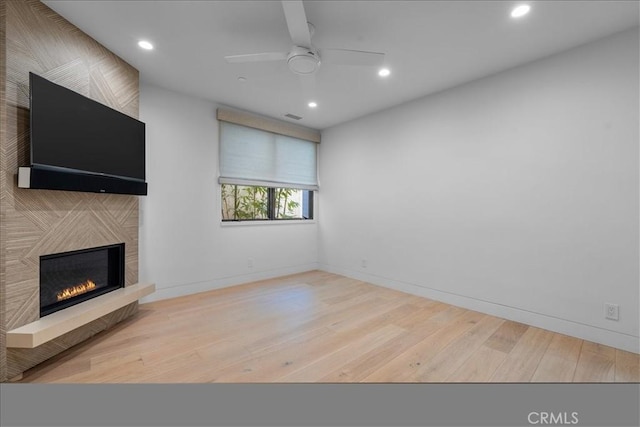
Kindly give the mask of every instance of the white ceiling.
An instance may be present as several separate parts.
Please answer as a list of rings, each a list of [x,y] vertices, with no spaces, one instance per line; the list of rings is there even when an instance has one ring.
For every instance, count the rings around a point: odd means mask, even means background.
[[[313,128],[322,129],[549,55],[639,25],[639,3],[635,1],[531,1],[531,14],[516,21],[509,17],[510,11],[518,1],[303,1],[307,18],[316,28],[312,43],[318,47],[386,52],[385,61],[393,74],[382,80],[373,69],[323,63],[316,75],[316,109],[308,109],[309,94],[302,88],[298,76],[289,71],[284,61],[264,63],[228,64],[223,56],[270,51],[288,51],[292,45],[280,1],[81,1],[44,0],[46,4],[138,69],[142,81],[230,106],[281,119],[287,112],[304,117],[297,123]],[[150,40],[156,47],[151,51],[143,51],[135,45],[140,38]],[[237,79],[241,76],[248,80],[243,83]]]

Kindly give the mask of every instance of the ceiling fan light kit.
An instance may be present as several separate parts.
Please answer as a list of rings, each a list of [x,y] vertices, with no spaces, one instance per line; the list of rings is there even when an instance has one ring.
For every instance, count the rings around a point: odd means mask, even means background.
[[[308,49],[303,47],[295,46],[289,54],[287,60],[289,69],[294,73],[303,75],[312,74],[318,69],[321,63],[320,57],[315,49]]]

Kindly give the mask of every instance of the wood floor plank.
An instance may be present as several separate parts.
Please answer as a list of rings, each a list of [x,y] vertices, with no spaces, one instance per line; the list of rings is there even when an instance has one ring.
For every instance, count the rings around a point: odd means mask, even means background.
[[[361,327],[361,325],[366,324],[371,328],[375,328],[379,326],[398,321],[419,310],[418,307],[407,304],[408,298],[403,298],[391,301],[386,301],[380,305],[379,310],[371,310],[358,316],[349,316],[338,321],[334,322],[327,326],[332,330],[339,332]]]
[[[441,311],[426,310],[422,309],[417,312],[409,315],[398,321],[391,322],[395,325],[402,326],[406,333],[386,343],[375,350],[363,353],[345,365],[334,370],[318,380],[320,382],[359,382],[375,372],[381,367],[437,331],[441,324],[437,321],[433,321],[433,317]],[[460,316],[464,312],[459,310],[450,310]],[[432,323],[428,323],[431,318]],[[449,316],[450,312],[445,314]]]
[[[579,340],[528,326],[326,272],[313,271],[140,305],[136,315],[27,371],[18,382],[95,383],[314,382],[489,382],[536,381],[565,382],[638,381],[638,355],[586,341],[578,348]]]
[[[582,351],[594,353],[604,356],[604,357],[614,359],[616,350],[615,348],[601,344],[596,343],[587,341],[584,341],[583,348],[582,346]]]
[[[500,365],[501,366],[507,356],[504,352],[483,345],[470,355],[468,359],[455,371],[445,380],[448,382],[464,382],[468,383],[481,382],[488,382],[494,374]]]
[[[310,330],[308,326],[300,328],[292,328],[289,333],[281,334],[275,337],[270,335],[268,329],[274,329],[268,325],[264,328],[260,327],[251,332],[257,332],[255,339],[250,337],[245,343],[238,338],[236,342],[228,342],[225,346],[221,346],[217,343],[198,349],[199,354],[206,360],[214,358],[218,367],[223,366],[225,361],[232,360],[238,363],[263,354],[279,351],[296,337]],[[356,334],[362,333],[389,325],[392,320],[405,316],[415,311],[417,307],[404,304],[394,309],[392,305],[381,306],[379,311],[374,310],[375,316],[371,317],[360,317],[356,323],[347,326],[340,322],[341,328],[334,328],[335,325],[328,325],[329,329],[335,332],[345,332],[355,329]],[[317,323],[315,329],[322,328],[327,328],[326,323]],[[326,343],[328,353],[334,348]],[[247,335],[243,333],[242,338],[246,339]],[[261,346],[255,344],[262,341]],[[392,310],[385,311],[388,307]],[[243,351],[248,352],[243,355]]]
[[[521,337],[527,330],[529,326],[516,322],[510,321],[506,321],[487,341],[486,345],[488,347],[508,354],[518,342]]]
[[[355,297],[360,296],[366,293],[372,292],[373,294],[379,290],[373,287],[368,287],[361,285],[356,288],[354,288],[348,292],[341,295],[335,296],[329,296],[322,299],[323,302],[329,305],[349,301]]]
[[[356,316],[360,321],[347,328],[334,329],[335,323],[327,324],[325,328],[332,332],[311,342],[306,342],[302,345],[296,341],[292,344],[288,342],[278,346],[270,346],[260,351],[253,351],[251,360],[238,363],[231,366],[215,378],[215,382],[257,382],[278,381],[289,373],[303,368],[333,351],[339,351],[363,335],[384,323],[379,321],[389,314],[385,307],[392,308],[386,303],[380,305],[379,309],[370,310],[376,306],[369,304],[370,312],[366,315]],[[398,331],[402,328],[393,327]],[[389,313],[394,313],[393,309]],[[401,315],[401,311],[396,314]]]
[[[414,331],[419,329],[424,325],[431,327],[444,325],[450,320],[458,316],[464,312],[464,310],[456,307],[440,303],[439,305],[422,306],[418,312],[404,318],[396,320],[394,324],[403,328]]]
[[[358,338],[339,349],[322,357],[310,364],[279,378],[278,382],[316,382],[328,372],[338,366],[346,365],[360,354],[370,352],[375,352],[391,340],[405,334],[405,330],[392,324],[389,324]]]
[[[602,382],[614,382],[615,378],[615,350],[612,352],[609,347],[597,345],[588,345],[585,343],[582,348],[573,380],[575,382],[581,383]]]
[[[273,319],[264,321],[253,325],[249,328],[245,325],[227,332],[216,333],[219,342],[212,342],[199,347],[197,351],[205,360],[213,359],[219,362],[224,359],[235,361],[246,360],[246,354],[259,355],[276,349],[297,338],[318,329],[325,329],[334,321],[338,321],[351,315],[366,312],[367,308],[376,307],[375,301],[365,301],[360,298],[354,298],[355,302],[351,307],[337,304],[318,312],[311,310],[303,310],[295,316],[289,311]],[[221,341],[225,345],[220,345]]]
[[[384,300],[374,299],[368,299],[345,306],[333,305],[330,309],[321,312],[307,321],[296,324],[286,325],[292,327],[292,329],[287,329],[283,332],[275,334],[267,333],[261,338],[251,343],[247,344],[246,348],[255,354],[259,354],[263,351],[271,351],[272,348],[277,347],[278,343],[292,334],[300,333],[309,330],[314,329],[327,328],[336,323],[342,320],[367,314],[378,309],[382,310],[385,304]],[[363,297],[358,297],[353,300],[358,300]],[[337,310],[331,310],[334,308],[341,307]]]
[[[485,343],[490,336],[504,323],[504,320],[491,316],[484,316],[471,328],[453,341],[446,347],[418,369],[416,373],[416,378],[418,382],[443,382],[461,366],[465,363],[472,353]]]
[[[67,353],[62,353],[49,363],[45,363],[37,366],[28,371],[29,378],[29,382],[45,383],[68,382],[68,378],[85,373],[92,374],[91,361],[88,359],[75,357],[75,354]],[[24,376],[20,382],[26,382]]]
[[[307,339],[294,341],[251,358],[251,359],[230,365],[220,372],[212,381],[225,383],[234,382],[271,382],[311,363],[319,357],[327,347],[334,345],[340,348],[348,344],[353,338],[333,332],[327,328],[323,328]]]
[[[640,355],[618,349],[616,350],[615,371],[615,382],[640,382]]]
[[[194,366],[202,366],[202,360],[195,351],[191,351],[178,355],[165,359],[151,367],[145,365],[138,373],[130,369],[123,372],[116,373],[109,382],[128,383],[135,383],[139,382],[148,383],[183,383],[184,372],[189,370],[193,371]]]
[[[129,355],[121,354],[118,358],[113,359],[116,364],[109,369],[92,369],[88,371],[69,376],[65,378],[61,378],[55,381],[57,383],[114,383],[127,382],[124,380],[127,376],[132,379],[128,382],[136,382],[134,379],[140,378],[144,374],[145,370],[144,364],[142,360],[134,354]]]
[[[560,334],[556,334],[551,341],[536,370],[531,380],[533,382],[572,382],[582,347],[583,341],[579,339]]]
[[[374,350],[359,355],[350,362],[318,379],[318,382],[360,382],[377,371],[383,366],[423,340],[428,336],[436,331],[436,329],[423,328],[414,330],[408,330],[402,335],[385,343]]]
[[[501,366],[496,371],[490,380],[493,382],[529,382],[537,369],[538,365],[554,335],[552,332],[533,327],[528,327],[526,331],[514,346]]]
[[[420,372],[423,364],[426,363],[450,343],[465,332],[473,327],[484,315],[476,312],[468,311],[461,313],[459,317],[444,326],[435,324],[436,331],[389,362],[362,380],[365,382],[417,382],[417,376]]]

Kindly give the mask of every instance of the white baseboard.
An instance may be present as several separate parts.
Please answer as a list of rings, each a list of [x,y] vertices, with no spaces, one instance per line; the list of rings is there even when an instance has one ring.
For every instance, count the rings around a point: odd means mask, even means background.
[[[472,298],[449,293],[406,282],[399,281],[354,270],[330,266],[325,264],[319,264],[318,269],[331,273],[337,274],[407,293],[439,301],[471,310],[522,323],[555,332],[594,342],[635,353],[640,353],[640,341],[639,337],[604,329],[517,308],[479,300]]]
[[[318,269],[318,263],[310,263],[301,265],[268,270],[236,275],[222,278],[217,278],[205,281],[193,283],[179,284],[168,286],[160,288],[161,284],[157,284],[155,292],[147,297],[140,300],[140,303],[145,303],[183,296],[218,289],[229,287],[246,283],[274,278],[294,274],[306,272]]]

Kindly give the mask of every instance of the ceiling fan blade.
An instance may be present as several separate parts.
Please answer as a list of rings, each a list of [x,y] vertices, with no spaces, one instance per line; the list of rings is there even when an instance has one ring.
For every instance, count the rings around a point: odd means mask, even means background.
[[[302,0],[293,1],[291,0],[283,0],[282,4],[289,32],[294,45],[309,48],[311,47],[311,37],[307,20]]]
[[[319,52],[320,56],[324,62],[329,62],[333,64],[343,65],[364,66],[380,66],[384,63],[385,53],[340,49],[320,49]]]
[[[288,53],[282,52],[269,52],[265,53],[249,54],[239,55],[225,56],[225,60],[229,63],[261,62],[282,60],[286,60],[288,56]]]

